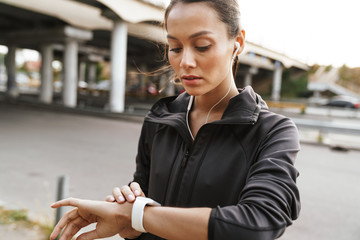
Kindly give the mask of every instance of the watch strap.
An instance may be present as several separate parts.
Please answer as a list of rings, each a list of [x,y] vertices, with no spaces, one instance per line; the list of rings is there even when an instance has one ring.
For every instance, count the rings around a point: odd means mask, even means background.
[[[159,203],[149,198],[143,197],[137,197],[133,205],[132,210],[132,214],[131,218],[132,228],[136,230],[137,231],[145,233],[148,232],[144,229],[143,224],[143,219],[144,209],[146,205],[155,206],[161,206]]]

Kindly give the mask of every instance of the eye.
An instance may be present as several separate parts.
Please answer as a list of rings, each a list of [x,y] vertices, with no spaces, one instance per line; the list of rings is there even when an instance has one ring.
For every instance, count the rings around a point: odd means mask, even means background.
[[[182,49],[183,48],[170,48],[169,51],[177,53],[180,53]]]
[[[210,50],[211,45],[207,45],[209,46],[194,47],[200,52],[204,52],[208,50],[209,48]]]

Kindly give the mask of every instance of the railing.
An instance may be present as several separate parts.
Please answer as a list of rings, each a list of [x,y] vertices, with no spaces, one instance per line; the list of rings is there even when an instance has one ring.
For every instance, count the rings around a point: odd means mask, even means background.
[[[348,124],[333,122],[317,120],[310,119],[292,118],[292,119],[296,125],[300,128],[307,128],[319,130],[321,132],[333,132],[346,134],[359,135],[360,137],[360,121],[359,124]]]
[[[305,103],[291,102],[273,101],[266,101],[267,104],[269,108],[287,109],[299,109],[301,113],[302,112],[305,112],[306,107],[307,107]]]

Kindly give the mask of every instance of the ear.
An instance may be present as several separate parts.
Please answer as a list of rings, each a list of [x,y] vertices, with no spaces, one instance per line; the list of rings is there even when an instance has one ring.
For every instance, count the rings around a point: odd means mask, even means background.
[[[236,38],[236,41],[239,42],[240,46],[241,46],[238,52],[237,53],[238,56],[244,49],[245,45],[245,30],[241,30]]]

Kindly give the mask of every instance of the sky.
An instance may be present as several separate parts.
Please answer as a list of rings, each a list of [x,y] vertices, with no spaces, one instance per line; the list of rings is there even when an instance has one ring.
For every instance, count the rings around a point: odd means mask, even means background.
[[[311,65],[315,63],[326,65],[340,66],[344,64],[351,67],[360,67],[360,16],[359,12],[360,8],[360,1],[356,0],[264,0],[239,0],[242,17],[243,26],[246,31],[247,40],[251,41],[285,54],[290,57],[297,58]]]
[[[246,32],[246,39],[251,42],[258,44],[309,64],[331,65],[339,67],[345,64],[350,67],[360,67],[360,1],[356,0],[245,0],[238,0],[240,7],[242,18],[242,25]],[[32,51],[23,53],[25,58],[33,56]],[[159,3],[163,2],[166,4],[170,0],[148,0]],[[5,50],[0,47],[0,52]]]

